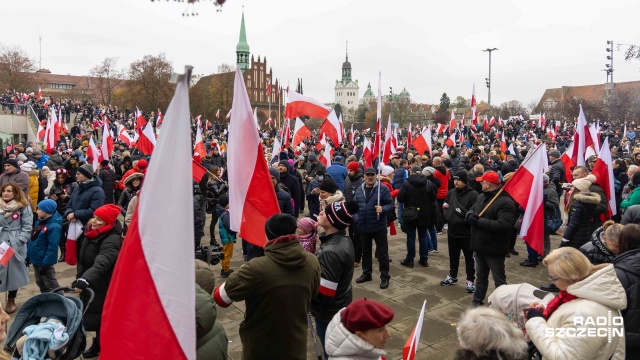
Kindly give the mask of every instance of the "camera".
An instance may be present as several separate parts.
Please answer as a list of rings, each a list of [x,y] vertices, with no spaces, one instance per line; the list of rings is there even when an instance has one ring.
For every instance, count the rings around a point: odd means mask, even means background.
[[[201,246],[196,249],[195,256],[196,259],[203,261],[210,265],[217,265],[220,261],[224,259],[224,254],[222,251],[222,247],[218,246],[211,245],[209,246]]]

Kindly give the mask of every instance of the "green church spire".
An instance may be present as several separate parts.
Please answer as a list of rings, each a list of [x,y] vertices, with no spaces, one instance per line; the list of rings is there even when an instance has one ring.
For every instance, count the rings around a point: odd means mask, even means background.
[[[246,39],[245,22],[244,17],[244,10],[242,16],[240,33],[239,37],[239,41],[236,47],[237,61],[237,65],[244,71],[250,67],[249,58],[250,51],[249,46]]]

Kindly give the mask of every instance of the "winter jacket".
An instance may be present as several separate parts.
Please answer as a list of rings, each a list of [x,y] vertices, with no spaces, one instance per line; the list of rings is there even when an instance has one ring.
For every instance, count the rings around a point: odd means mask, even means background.
[[[331,166],[328,167],[326,171],[333,179],[339,187],[340,191],[344,191],[344,185],[345,181],[348,176],[348,172],[346,168],[343,164],[337,162],[333,162]]]
[[[355,197],[355,192],[362,184],[364,182],[362,170],[358,169],[358,172],[352,177],[348,176],[345,182],[345,189],[343,193],[346,201],[353,201]]]
[[[483,216],[479,218],[477,226],[471,226],[470,240],[471,246],[471,250],[481,254],[500,256],[507,254],[512,233],[516,220],[516,207],[514,201],[504,190],[496,199],[492,205],[488,207]],[[489,192],[485,192],[479,196],[476,202],[469,211],[479,215],[494,197],[500,189]]]
[[[439,199],[445,199],[448,192],[449,181],[450,179],[450,173],[444,166],[440,166],[435,168],[436,170],[434,174],[434,177],[440,180],[440,186],[437,191],[436,198]]]
[[[229,243],[236,242],[236,232],[232,231],[230,225],[230,215],[228,210],[218,204],[215,210],[219,218],[218,223],[218,230],[222,245],[225,245]]]
[[[627,305],[626,309],[622,311],[624,319],[626,350],[628,355],[640,354],[640,249],[634,249],[619,255],[613,260],[613,265],[615,269],[617,277],[626,293]]]
[[[527,333],[541,354],[543,359],[550,360],[578,359],[593,360],[624,359],[625,338],[613,334],[609,343],[607,336],[601,337],[568,337],[555,336],[557,330],[551,330],[552,336],[547,329],[572,328],[602,328],[602,325],[588,325],[592,322],[611,316],[619,316],[619,311],[626,308],[627,304],[624,289],[618,280],[613,265],[600,265],[600,269],[593,274],[567,288],[567,292],[579,298],[560,305],[550,316],[547,321],[542,317],[535,317],[528,320],[525,325]],[[610,328],[623,330],[623,325],[605,325]],[[574,323],[576,318],[584,320],[584,326]]]
[[[472,187],[478,194],[482,194],[483,193],[481,183],[476,181],[476,179],[482,177],[484,173],[480,172],[471,172],[468,177],[468,181],[469,181],[468,185]]]
[[[226,162],[223,156],[219,154],[217,155],[212,155],[211,158],[210,163],[215,166],[218,166],[218,168],[226,168]]]
[[[26,206],[6,217],[0,214],[0,244],[3,242],[8,244],[16,253],[11,257],[7,266],[0,266],[0,292],[16,290],[28,284],[29,282],[28,270],[24,262],[27,256],[27,243],[29,242],[33,223],[33,213],[30,206]]]
[[[471,226],[466,222],[465,217],[468,210],[472,208],[479,196],[477,192],[467,184],[463,189],[454,188],[448,192],[445,202],[449,206],[443,211],[448,224],[448,237],[458,239],[462,238],[466,239],[470,237]]]
[[[276,194],[277,199],[279,204],[280,212],[294,216],[295,214],[292,201],[290,194],[285,191],[276,185],[274,189]]]
[[[593,221],[589,229],[589,233],[594,232],[597,228],[601,227],[603,223],[602,218],[606,216],[608,212],[608,207],[609,207],[607,198],[603,189],[600,185],[593,184],[589,187],[589,191],[600,196],[600,201],[597,205],[594,214]]]
[[[400,189],[405,181],[408,177],[409,173],[407,169],[403,167],[399,167],[394,173],[392,180],[392,185],[394,189]]]
[[[355,255],[353,244],[344,230],[327,235],[323,234],[319,237],[321,244],[316,254],[321,267],[321,284],[320,291],[316,297],[312,299],[311,308],[311,312],[315,319],[325,322],[329,322],[338,311],[348,305],[352,302],[352,288],[351,284],[353,279]]]
[[[64,162],[63,158],[59,155],[57,154],[53,154],[48,160],[46,164],[46,165],[51,171],[56,172],[54,171],[60,169],[64,168]]]
[[[553,219],[557,218],[556,217],[556,211],[559,206],[559,200],[557,196],[557,193],[553,184],[550,183],[546,185],[545,184],[543,189],[544,209],[544,213],[545,217],[549,217]]]
[[[46,198],[45,191],[49,184],[49,180],[44,175],[40,175],[38,178],[38,191],[37,200],[34,204],[38,203]]]
[[[318,293],[320,281],[320,265],[317,258],[303,249],[298,240],[297,235],[286,235],[266,242],[264,249],[265,256],[254,258],[238,269],[214,292],[214,298],[219,306],[227,307],[234,301],[245,301],[245,318],[239,330],[241,341],[243,346],[242,359],[298,359],[303,360],[307,358],[307,338],[308,328],[307,317],[311,301]]]
[[[630,207],[631,206],[640,204],[640,187],[636,187],[625,200],[622,201],[620,205],[622,209],[626,209]]]
[[[615,256],[606,246],[602,238],[603,228],[601,227],[592,234],[592,240],[581,246],[579,249],[589,260],[593,265],[597,265],[605,263],[612,263]]]
[[[137,193],[141,189],[141,185],[135,189],[133,186],[133,180],[138,179],[143,179],[143,176],[138,173],[134,176],[128,176],[126,180],[120,183],[124,183],[125,187],[124,191],[120,195],[120,197],[117,202],[117,205],[121,207],[123,213],[127,211],[128,205],[131,200]]]
[[[40,158],[40,159],[35,160],[35,163],[38,168],[39,169],[40,169],[47,164],[49,160],[49,156],[45,154],[43,154]]]
[[[58,255],[58,246],[61,238],[62,230],[62,216],[56,212],[51,216],[44,220],[37,219],[34,229],[40,228],[36,238],[28,243],[27,255],[31,264],[42,267],[55,265],[57,263]]]
[[[65,217],[71,213],[74,213],[74,217],[84,225],[93,217],[93,214],[96,209],[104,204],[104,192],[102,189],[102,183],[100,179],[95,177],[92,179],[82,183],[78,183],[71,194],[70,200],[67,204],[66,210],[64,215]]]
[[[98,173],[98,176],[102,182],[102,188],[105,194],[105,204],[114,204],[114,186],[116,179],[116,175],[114,170],[108,166],[106,167],[101,167]]]
[[[432,182],[429,181],[427,176],[420,173],[416,173],[409,176],[407,180],[402,185],[397,198],[399,202],[403,203],[405,208],[410,207],[415,207],[419,209],[417,220],[411,223],[404,219],[402,221],[406,224],[419,227],[423,227],[436,224],[438,219],[438,208],[436,198],[436,193],[437,189]]]
[[[78,253],[76,258],[78,258],[76,279],[83,278],[88,282],[89,286],[94,292],[95,296],[94,300],[88,308],[84,318],[84,326],[87,331],[95,331],[100,328],[102,311],[107,292],[113,273],[115,265],[121,246],[121,239],[120,235],[122,228],[120,223],[116,221],[116,225],[112,230],[101,235],[93,239],[88,239],[83,233],[79,238],[77,242]],[[81,292],[81,298],[86,307],[87,292]]]
[[[280,182],[284,185],[289,189],[290,195],[293,200],[294,204],[294,217],[298,217],[300,207],[301,195],[301,189],[299,184],[299,180],[292,174],[293,170],[291,165],[287,164],[287,173],[280,173]]]
[[[39,170],[32,170],[27,173],[29,177],[28,197],[31,201],[32,206],[32,210],[35,211],[36,206],[38,202],[39,184]]]
[[[354,200],[359,204],[359,210],[356,217],[356,224],[358,232],[362,234],[367,233],[375,233],[387,230],[387,213],[395,210],[392,197],[387,187],[376,181],[372,188],[367,188],[364,182],[356,192]],[[382,208],[382,212],[378,217],[375,208],[378,202],[378,189],[380,186],[380,205]]]
[[[314,178],[310,183],[307,189],[306,194],[306,198],[308,202],[309,214],[314,220],[320,212],[320,203],[319,194],[313,194],[312,191],[320,186],[320,182],[319,182]],[[325,178],[331,178],[331,176],[325,173]]]
[[[350,332],[342,323],[341,319],[341,315],[344,309],[341,309],[333,318],[329,324],[326,331],[325,350],[328,355],[330,360],[378,360],[385,356],[386,352],[382,349],[378,349],[355,334]]]
[[[553,184],[558,194],[562,192],[562,183],[566,182],[565,174],[565,170],[564,163],[559,159],[555,159],[550,165],[548,174],[551,184]]]
[[[217,309],[215,301],[211,295],[215,289],[215,276],[213,268],[204,262],[196,259],[195,264],[196,296],[195,310],[196,322],[196,360],[220,359],[225,360],[228,358],[228,337],[221,322],[217,318]]]
[[[56,201],[57,205],[57,210],[60,215],[64,217],[67,205],[71,198],[70,196],[77,185],[77,183],[68,181],[63,184],[58,183],[60,182],[55,181],[50,190],[49,199],[54,195],[58,196]],[[65,193],[69,196],[62,200],[61,195]]]
[[[632,223],[639,224],[640,226],[640,205],[634,205],[632,206],[631,206],[625,211],[620,223],[624,225]]]
[[[560,246],[570,246],[578,249],[590,240],[593,232],[590,227],[596,216],[595,213],[601,198],[597,193],[587,193],[572,195],[573,199],[568,214],[567,226],[563,235],[563,239]]]
[[[9,173],[5,172],[0,175],[0,187],[11,182],[16,182],[20,187],[25,194],[27,194],[30,181],[29,174],[18,169],[14,171]]]

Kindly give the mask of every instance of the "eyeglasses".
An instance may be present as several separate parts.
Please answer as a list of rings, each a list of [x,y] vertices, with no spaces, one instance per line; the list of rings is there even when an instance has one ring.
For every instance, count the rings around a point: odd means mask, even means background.
[[[557,277],[559,278],[555,278],[549,277],[549,281],[552,283],[554,283],[561,279],[562,278]]]

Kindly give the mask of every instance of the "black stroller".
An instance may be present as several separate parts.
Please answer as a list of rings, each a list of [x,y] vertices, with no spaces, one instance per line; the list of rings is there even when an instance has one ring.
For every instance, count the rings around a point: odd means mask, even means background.
[[[12,353],[14,358],[19,359],[20,355],[16,345],[18,341],[23,335],[23,331],[27,326],[39,324],[42,318],[54,317],[63,322],[66,328],[66,332],[69,337],[68,341],[62,348],[55,351],[55,360],[69,360],[78,358],[85,349],[86,345],[86,333],[82,323],[82,319],[86,309],[78,298],[64,296],[57,293],[61,291],[74,291],[69,287],[58,287],[51,292],[37,295],[29,299],[19,310],[8,332],[5,349]],[[88,288],[86,290],[89,294],[88,308],[95,297],[92,290]]]

